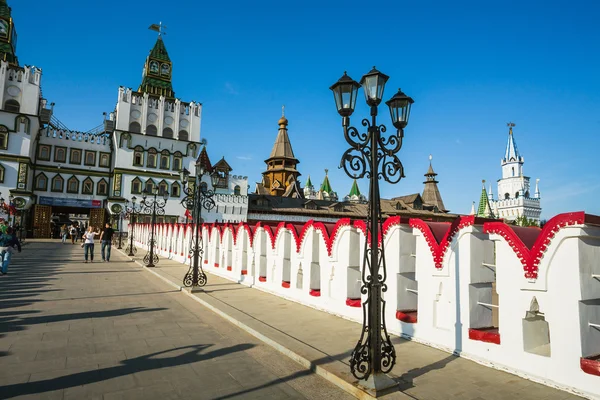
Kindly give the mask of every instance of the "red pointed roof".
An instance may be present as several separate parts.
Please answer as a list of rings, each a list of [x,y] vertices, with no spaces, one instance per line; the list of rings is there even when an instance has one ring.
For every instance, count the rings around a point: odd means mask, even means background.
[[[200,153],[196,162],[197,167],[198,166],[202,166],[206,172],[211,173],[213,169],[208,155],[206,150],[206,146],[203,146],[203,147]]]

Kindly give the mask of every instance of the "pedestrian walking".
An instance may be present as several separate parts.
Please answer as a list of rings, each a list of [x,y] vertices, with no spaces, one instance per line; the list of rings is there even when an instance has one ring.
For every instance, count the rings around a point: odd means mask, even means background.
[[[89,262],[88,261],[88,255],[89,253],[90,262],[93,262],[94,256],[94,240],[95,236],[100,234],[100,232],[94,232],[93,226],[90,226],[86,232],[82,236],[84,243],[81,244],[84,248],[84,253],[85,263]]]
[[[112,240],[114,233],[114,231],[108,222],[107,224],[106,222],[104,230],[100,236],[101,246],[101,252],[102,260],[108,262],[110,259],[111,252]],[[106,254],[104,253],[106,248]]]
[[[0,234],[6,234],[7,230],[9,226],[9,224],[7,220],[4,220],[2,224],[0,224]]]
[[[62,243],[65,245],[68,234],[68,228],[66,224],[63,224],[61,227],[60,236],[61,234]]]
[[[8,267],[10,263],[15,247],[21,252],[21,246],[19,241],[14,230],[9,227],[6,233],[0,236],[0,260],[1,264],[0,273],[2,275],[8,274]]]
[[[72,244],[75,244],[75,241],[77,237],[77,226],[74,224],[72,224],[70,228],[70,233],[69,231],[71,238]]]

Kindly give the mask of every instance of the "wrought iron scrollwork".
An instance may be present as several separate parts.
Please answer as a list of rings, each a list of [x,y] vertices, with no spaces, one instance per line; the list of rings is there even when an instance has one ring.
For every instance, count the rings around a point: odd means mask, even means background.
[[[157,198],[159,191],[155,191],[152,199],[144,196],[143,200],[139,203],[141,208],[139,212],[140,214],[151,215],[150,237],[148,243],[149,250],[143,259],[143,263],[148,267],[153,267],[157,264],[159,260],[158,256],[155,252],[155,248],[156,242],[155,238],[156,220],[157,216],[164,216],[167,199],[161,199]]]
[[[202,220],[201,215],[203,209],[209,211],[217,206],[213,198],[215,192],[207,189],[202,185],[195,184],[188,186],[184,180],[184,186],[183,191],[185,196],[180,202],[187,210],[192,211],[195,232],[193,232],[190,241],[190,248],[189,253],[190,263],[190,267],[183,279],[183,286],[192,288],[205,286],[207,282],[207,276],[203,270],[202,264],[203,256],[202,228],[201,227]]]
[[[378,233],[382,231],[379,188],[379,178],[393,184],[399,182],[404,176],[404,168],[397,155],[402,146],[403,133],[401,129],[388,135],[385,125],[376,125],[376,112],[372,113],[372,123],[367,119],[362,119],[362,125],[367,128],[365,133],[360,133],[355,127],[344,125],[344,136],[350,148],[343,154],[340,165],[349,177],[358,179],[366,177],[370,178],[369,202],[364,256],[361,277],[362,283],[360,292],[368,298],[362,305],[363,323],[360,337],[351,355],[350,366],[352,374],[359,380],[367,380],[372,373],[388,373],[393,367],[396,360],[396,353],[386,328],[385,313],[386,303],[382,295],[387,289],[386,281],[387,277],[383,241],[379,243]]]

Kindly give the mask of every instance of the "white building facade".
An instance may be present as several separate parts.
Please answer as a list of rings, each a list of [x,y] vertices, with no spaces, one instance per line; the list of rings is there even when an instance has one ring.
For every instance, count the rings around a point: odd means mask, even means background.
[[[190,184],[195,177],[200,147],[202,104],[194,101],[187,102],[176,98],[172,86],[172,64],[160,33],[144,64],[142,81],[137,91],[120,86],[115,110],[105,117],[103,124],[87,132],[72,131],[54,116],[54,106],[41,97],[41,68],[19,65],[16,55],[13,21],[8,7],[0,7],[0,21],[10,27],[7,37],[0,36],[0,83],[0,198],[12,199],[11,216],[0,213],[0,218],[10,218],[11,222],[25,228],[29,237],[52,237],[63,223],[77,219],[96,227],[125,215],[124,229],[129,217],[126,212],[134,196],[140,202],[145,193],[168,193],[164,215],[157,216],[158,223],[181,223],[187,220],[186,211],[181,202],[185,195],[179,173],[185,168],[190,172]],[[231,174],[230,166],[215,189],[217,206],[211,213],[202,214],[205,221],[246,221],[248,178]],[[150,215],[140,215],[137,222],[150,222]],[[205,181],[210,185],[210,177],[203,177]]]
[[[532,195],[530,184],[530,177],[524,175],[523,169],[524,159],[520,154],[517,147],[513,132],[514,123],[509,123],[509,135],[504,158],[501,160],[502,174],[502,178],[498,180],[498,198],[494,200],[491,188],[488,194],[494,216],[510,222],[515,220],[520,217],[525,217],[529,220],[539,222],[542,209],[540,203],[539,179],[536,180],[535,189]]]

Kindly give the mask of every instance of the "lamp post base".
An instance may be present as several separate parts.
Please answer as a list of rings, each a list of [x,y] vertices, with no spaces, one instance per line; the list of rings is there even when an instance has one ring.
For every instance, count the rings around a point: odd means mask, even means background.
[[[189,289],[190,293],[194,294],[195,293],[199,293],[204,292],[204,289],[202,287],[196,286],[198,287],[193,287]]]
[[[393,392],[397,391],[399,388],[399,384],[387,375],[383,373],[379,372],[370,375],[367,380],[362,380],[358,381],[358,385],[369,394],[374,397],[380,397]]]

